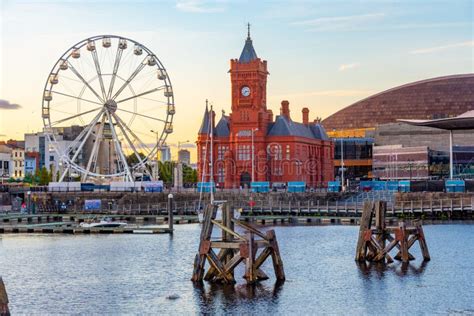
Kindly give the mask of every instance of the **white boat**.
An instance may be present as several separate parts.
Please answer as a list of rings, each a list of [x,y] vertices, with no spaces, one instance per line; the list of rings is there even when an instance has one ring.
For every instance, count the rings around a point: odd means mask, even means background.
[[[84,222],[80,223],[80,227],[85,228],[110,228],[123,227],[127,225],[127,223],[125,222],[119,222],[113,221],[109,218],[104,218],[106,219],[101,219],[100,221],[90,222]]]

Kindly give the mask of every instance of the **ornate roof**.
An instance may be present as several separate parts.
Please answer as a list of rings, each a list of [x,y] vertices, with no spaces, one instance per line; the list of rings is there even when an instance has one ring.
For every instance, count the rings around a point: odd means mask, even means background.
[[[241,63],[248,63],[258,58],[252,43],[252,40],[250,36],[250,23],[248,26],[248,35],[243,49],[240,56],[239,61]]]
[[[269,125],[267,136],[293,136],[309,138],[314,139],[324,140],[328,140],[328,137],[323,127],[318,123],[313,123],[306,125],[302,123],[295,122],[283,115],[279,115],[275,117],[275,122]]]
[[[229,121],[229,117],[223,114],[221,118],[216,126],[214,130],[214,135],[217,137],[228,137],[230,136]]]
[[[208,109],[207,100],[206,101],[206,107],[203,118],[201,126],[198,133],[201,134],[209,134],[210,128],[211,128],[210,121],[210,113]]]

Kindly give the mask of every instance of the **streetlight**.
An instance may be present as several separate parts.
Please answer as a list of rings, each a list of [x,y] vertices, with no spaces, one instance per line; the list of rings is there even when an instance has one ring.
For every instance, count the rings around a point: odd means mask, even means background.
[[[258,131],[258,128],[255,128],[251,129],[251,140],[252,146],[251,150],[252,156],[252,174],[251,179],[252,183],[254,182],[255,178],[255,171],[254,173],[255,168],[254,145],[254,132]]]
[[[160,151],[159,144],[159,132],[152,130],[149,131],[153,133],[156,135],[156,149],[157,147],[156,158],[155,175],[156,180],[159,180],[159,149]]]
[[[341,189],[343,192],[345,187],[344,182],[344,159],[343,138],[341,135],[340,139],[341,153],[341,164],[340,162],[341,168]],[[336,129],[333,129],[333,135],[336,142],[337,140],[336,133]]]
[[[345,190],[344,171],[344,146],[343,139],[341,136],[341,186],[342,184],[341,188],[344,193]]]

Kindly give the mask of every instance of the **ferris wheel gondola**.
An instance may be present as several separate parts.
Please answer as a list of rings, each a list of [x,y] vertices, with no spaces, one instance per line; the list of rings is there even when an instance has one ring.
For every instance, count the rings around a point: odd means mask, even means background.
[[[133,182],[136,174],[150,174],[149,162],[163,145],[168,135],[173,132],[173,116],[176,112],[172,85],[167,71],[156,55],[145,46],[131,39],[110,35],[101,35],[86,39],[72,46],[59,58],[48,75],[43,94],[42,113],[44,128],[50,147],[56,151],[64,168],[61,172],[59,181],[63,181],[68,173],[80,174],[83,181],[93,178],[100,179],[108,178]],[[155,133],[149,135],[151,129],[159,132],[157,137]]]

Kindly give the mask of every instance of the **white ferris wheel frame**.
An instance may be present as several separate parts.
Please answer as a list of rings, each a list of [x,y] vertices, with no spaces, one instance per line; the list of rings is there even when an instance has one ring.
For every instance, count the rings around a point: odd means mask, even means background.
[[[141,171],[148,173],[146,166],[148,162],[155,156],[165,143],[167,137],[173,130],[172,123],[175,112],[174,95],[171,82],[165,67],[156,55],[145,46],[136,41],[122,36],[112,35],[98,35],[82,40],[65,51],[52,68],[45,83],[42,101],[42,116],[45,134],[49,143],[60,158],[60,162],[65,166],[59,181],[63,181],[67,173],[72,169],[80,174],[83,180],[89,177],[106,178],[121,178],[133,182],[135,173]],[[88,80],[73,66],[69,60],[75,51],[79,51],[90,43],[103,43],[105,39],[114,39],[118,41],[112,74],[101,73],[101,67],[96,48],[88,52],[92,53],[97,74]],[[132,120],[137,116],[158,121],[164,123],[162,132],[154,132],[156,136],[156,144],[143,159],[140,155],[134,143],[137,139],[142,146],[146,145],[116,112],[117,109],[133,115]],[[108,121],[112,134],[114,146],[118,156],[117,160],[117,172],[106,174],[94,172],[90,169],[93,162],[94,155],[97,163],[99,146],[101,134],[105,125],[105,120]],[[97,115],[88,123],[74,140],[63,151],[59,149],[57,136],[55,132],[54,125],[76,118],[81,119],[82,115],[91,113],[98,111]],[[163,89],[166,100],[163,104],[166,108],[166,120],[138,113],[136,103],[137,98]],[[126,49],[119,46],[124,41],[134,45],[128,49],[142,49],[145,57],[128,79],[122,78],[117,74],[119,69],[122,53]],[[156,67],[158,73],[163,76],[159,79],[163,85],[137,95],[130,84],[138,73],[146,66]],[[83,84],[83,88],[78,95],[71,95],[60,92],[54,90],[53,78],[60,78],[61,67],[64,62]],[[50,106],[55,93],[67,97],[77,99],[78,114],[53,122],[51,120]],[[84,145],[91,135],[94,127],[100,120],[100,126],[86,167],[84,167],[75,162]],[[117,135],[116,129],[114,125],[118,126],[121,133],[137,158],[138,163],[133,166],[129,166]],[[134,99],[134,111],[120,109],[117,104]],[[85,112],[79,112],[81,102],[96,103],[98,107]],[[133,96],[124,99],[114,101],[127,86]],[[97,100],[82,99],[85,90],[89,90],[95,95]],[[114,85],[117,77],[125,83],[114,93]],[[89,84],[99,79],[101,91],[97,92]],[[105,75],[112,76],[107,91],[102,79]],[[120,170],[120,161],[124,167]],[[150,64],[150,59],[155,62]]]

